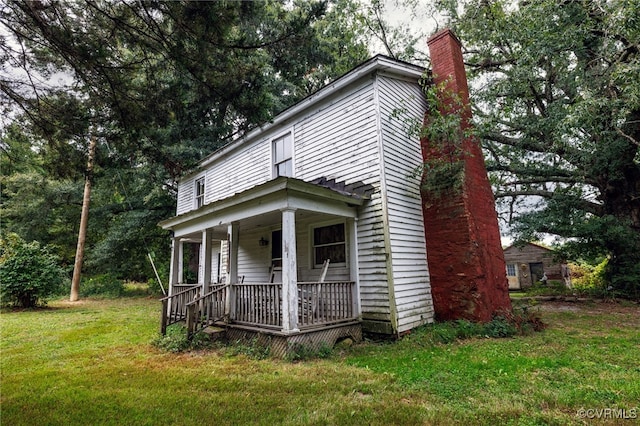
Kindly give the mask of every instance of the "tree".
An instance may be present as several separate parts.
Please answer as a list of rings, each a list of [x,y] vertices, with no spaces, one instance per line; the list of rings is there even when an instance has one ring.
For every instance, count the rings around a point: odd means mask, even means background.
[[[70,248],[66,236],[77,227],[66,214],[66,207],[78,207],[78,183],[83,180],[90,136],[95,135],[98,142],[94,174],[92,214],[89,219],[87,264],[95,271],[116,271],[121,278],[141,278],[151,270],[143,267],[147,251],[154,251],[162,258],[167,258],[167,237],[155,224],[174,212],[175,180],[199,160],[241,132],[267,121],[276,114],[366,58],[367,52],[362,35],[346,18],[341,29],[328,20],[341,14],[331,2],[158,2],[85,0],[74,2],[51,2],[45,1],[3,2],[0,7],[0,49],[3,71],[0,81],[0,99],[4,113],[3,122],[20,130],[11,134],[4,132],[0,147],[16,159],[20,150],[17,135],[26,138],[38,163],[19,176],[17,167],[2,178],[10,184],[2,198],[3,222],[11,230],[41,235],[39,240],[55,243],[68,261]],[[28,216],[38,207],[55,214],[49,217]],[[63,188],[69,189],[69,197],[58,199],[51,196]],[[67,228],[64,236],[52,231]]]
[[[59,265],[57,256],[52,253],[48,247],[43,247],[37,242],[27,243],[16,234],[9,234],[0,238],[0,292],[3,304],[11,304],[25,308],[30,308],[46,302],[47,297],[54,295],[60,291],[64,278],[64,271]]]
[[[508,213],[516,236],[526,240],[535,239],[546,233],[563,237],[566,256],[589,258],[605,255],[610,257],[607,274],[611,286],[620,294],[640,298],[640,7],[636,1],[576,0],[507,1],[501,0],[469,0],[462,2],[440,2],[466,49],[465,58],[474,87],[476,130],[482,141],[498,201]]]

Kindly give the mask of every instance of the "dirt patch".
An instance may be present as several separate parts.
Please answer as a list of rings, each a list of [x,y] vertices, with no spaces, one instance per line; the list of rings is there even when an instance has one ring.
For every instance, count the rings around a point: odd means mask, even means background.
[[[538,311],[544,323],[553,328],[573,329],[581,324],[590,323],[595,324],[590,327],[591,332],[598,334],[610,329],[615,329],[621,327],[629,327],[633,329],[640,329],[640,304],[624,301],[602,301],[598,300],[578,301],[556,300],[545,300],[543,301],[530,301],[532,308]]]
[[[539,301],[536,305],[541,311],[558,312],[578,312],[597,315],[616,313],[617,314],[628,315],[637,319],[640,326],[640,305],[636,303],[627,302],[592,300],[584,301],[553,300],[551,301]]]

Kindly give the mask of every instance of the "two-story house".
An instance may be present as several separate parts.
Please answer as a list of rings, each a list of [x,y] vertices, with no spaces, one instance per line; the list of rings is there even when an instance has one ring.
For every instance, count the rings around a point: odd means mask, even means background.
[[[318,345],[320,341],[330,345],[341,337],[361,338],[361,330],[395,336],[434,320],[420,186],[422,158],[420,138],[408,129],[410,123],[422,123],[427,107],[419,81],[426,69],[383,56],[376,56],[297,104],[203,159],[195,170],[179,180],[176,216],[162,222],[160,226],[173,232],[170,295],[165,301],[163,326],[186,316],[191,328],[224,320],[230,336],[265,335],[282,351],[294,344]],[[198,248],[199,262],[197,285],[185,284],[184,250],[187,244]]]

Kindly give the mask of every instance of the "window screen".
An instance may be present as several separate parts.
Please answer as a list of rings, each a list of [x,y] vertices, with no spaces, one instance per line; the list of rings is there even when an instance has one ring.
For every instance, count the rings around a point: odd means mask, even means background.
[[[326,259],[329,259],[331,264],[346,263],[346,249],[345,228],[344,223],[314,228],[313,233],[313,242],[314,266],[321,266]]]

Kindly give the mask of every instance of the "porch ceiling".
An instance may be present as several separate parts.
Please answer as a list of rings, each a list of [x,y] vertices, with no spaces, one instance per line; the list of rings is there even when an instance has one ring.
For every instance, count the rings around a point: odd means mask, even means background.
[[[233,222],[240,222],[241,228],[249,229],[280,222],[281,218],[281,211],[285,209],[294,209],[298,211],[297,215],[316,214],[324,214],[345,217],[357,217],[357,207],[361,206],[369,198],[365,195],[357,194],[350,194],[293,178],[280,177],[224,199],[207,204],[198,209],[174,217],[161,222],[159,226],[174,231],[174,236],[185,236],[204,229],[213,228],[226,232],[226,225]]]

